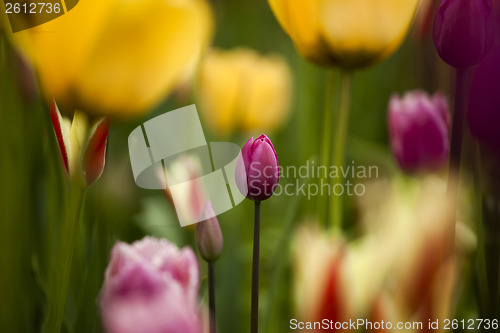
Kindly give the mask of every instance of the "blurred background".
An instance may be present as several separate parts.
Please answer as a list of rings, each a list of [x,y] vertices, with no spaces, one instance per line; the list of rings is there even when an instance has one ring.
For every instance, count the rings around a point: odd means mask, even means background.
[[[129,117],[111,116],[104,170],[100,178],[88,188],[76,238],[64,324],[64,332],[102,332],[97,302],[111,248],[117,240],[132,242],[146,235],[167,239],[178,245],[194,247],[194,227],[179,227],[175,211],[164,191],[142,189],[135,185],[129,158],[127,138],[131,131],[146,121],[168,111],[195,103],[201,117],[207,141],[228,141],[243,145],[252,135],[255,139],[263,132],[272,139],[281,166],[300,166],[319,157],[321,144],[322,116],[325,101],[327,70],[311,63],[299,55],[293,43],[280,26],[267,1],[213,0],[209,3],[213,16],[212,39],[188,79],[180,80],[149,111]],[[0,303],[0,325],[5,332],[35,332],[40,330],[47,308],[47,277],[50,273],[54,247],[53,233],[57,233],[65,201],[67,180],[50,116],[49,103],[29,56],[23,55],[4,24],[4,30],[0,32],[0,123],[2,127],[0,134],[0,288],[3,292]],[[385,61],[354,73],[346,161],[356,165],[377,166],[380,181],[403,177],[391,152],[387,124],[387,110],[391,95],[417,89],[433,94],[438,90],[451,102],[454,73],[437,55],[432,40],[432,20],[435,2],[428,1],[420,6],[414,22],[400,48]],[[278,195],[264,202],[262,209],[260,307],[260,332],[290,332],[289,321],[301,313],[294,294],[296,290],[294,258],[295,234],[300,224],[315,224],[317,204],[305,196]],[[247,330],[250,319],[250,296],[253,225],[252,220],[253,204],[248,199],[237,207],[219,216],[224,239],[224,250],[216,266],[218,332],[241,332]],[[279,115],[259,123],[259,117],[266,118],[266,111],[249,116],[241,105],[238,112],[226,117],[214,114],[213,105],[225,105],[234,87],[230,83],[217,87],[210,71],[232,62],[229,55],[218,64],[216,57],[226,50],[252,49],[242,52],[250,72],[266,71],[265,83],[276,81],[263,89],[269,93],[264,103],[276,102]],[[457,279],[465,286],[453,294],[453,313],[459,318],[475,318],[477,312],[469,260],[458,265]],[[363,207],[353,197],[345,200],[344,242],[355,242],[371,228],[363,224]],[[207,302],[206,267],[200,262],[202,270],[201,300]],[[366,196],[392,197],[379,187],[368,187]],[[340,85],[340,71],[333,70],[335,88]],[[238,89],[250,89],[251,80],[244,80]],[[380,261],[383,254],[364,259],[371,263]],[[61,104],[61,113],[71,116],[70,109]],[[343,293],[357,286],[346,284]],[[338,89],[334,89],[334,101],[338,99]],[[360,269],[359,274],[371,274]]]

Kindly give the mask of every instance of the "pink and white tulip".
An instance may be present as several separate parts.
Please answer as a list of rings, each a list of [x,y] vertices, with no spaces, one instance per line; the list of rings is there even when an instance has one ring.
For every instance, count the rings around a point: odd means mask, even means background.
[[[195,253],[187,247],[181,249],[166,240],[147,237],[131,244],[117,242],[113,247],[100,296],[100,307],[103,324],[107,333],[203,333],[201,314],[198,307],[199,269]]]

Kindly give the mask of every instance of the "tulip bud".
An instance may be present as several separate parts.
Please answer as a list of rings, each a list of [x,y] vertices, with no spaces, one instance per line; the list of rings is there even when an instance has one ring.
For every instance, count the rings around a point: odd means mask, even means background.
[[[444,166],[447,161],[449,150],[449,141],[448,136],[450,119],[448,106],[446,100],[440,93],[436,93],[432,98],[423,92],[416,91],[407,93],[401,99],[397,96],[392,97],[389,104],[388,117],[391,145],[393,152],[401,168],[406,171],[413,171],[419,169],[438,169]]]
[[[223,248],[223,238],[219,223],[215,213],[209,200],[206,204],[202,215],[205,219],[197,224],[196,228],[195,237],[196,245],[202,258],[208,262],[212,262],[216,261],[222,252]]]
[[[489,54],[477,68],[471,83],[467,117],[467,121],[472,135],[478,139],[483,144],[497,152],[500,152],[500,132],[498,128],[500,121],[500,114],[499,110],[500,100],[500,83],[499,79],[500,75],[500,64],[498,60],[500,56],[500,48],[497,48]]]
[[[441,58],[452,67],[459,68],[466,68],[478,64],[483,58],[494,43],[495,35],[495,27],[493,7],[491,0],[441,0],[436,15],[434,25],[434,42],[437,50]]]
[[[262,201],[268,199],[274,192],[279,180],[279,172],[277,155],[272,143],[266,135],[263,134],[253,141],[253,137],[248,140],[241,150],[241,158],[238,158],[236,169],[236,182],[238,187],[242,193],[247,193],[248,198],[255,201]]]
[[[65,170],[74,181],[82,186],[86,187],[94,182],[99,178],[103,171],[105,163],[106,146],[109,129],[109,121],[104,118],[100,119],[91,127],[89,127],[87,116],[83,112],[75,111],[72,121],[62,117],[54,100],[52,100],[50,104],[51,119],[60,151]]]

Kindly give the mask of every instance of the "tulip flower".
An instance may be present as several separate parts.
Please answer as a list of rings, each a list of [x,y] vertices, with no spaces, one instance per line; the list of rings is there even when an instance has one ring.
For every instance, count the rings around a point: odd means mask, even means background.
[[[205,0],[189,0],[185,1],[161,0],[128,1],[116,0],[89,0],[80,2],[66,14],[41,25],[9,35],[14,43],[33,63],[38,74],[45,93],[55,98],[61,106],[69,110],[81,110],[98,115],[117,116],[130,116],[144,113],[163,99],[166,95],[192,68],[209,38],[212,23],[211,13]]]
[[[340,89],[339,108],[334,127],[332,125],[334,118],[332,113],[334,77],[330,72],[327,79],[327,88],[323,118],[321,162],[325,167],[343,168],[345,163],[345,149],[348,131],[349,109],[351,93],[352,70],[372,65],[390,56],[401,44],[412,22],[419,0],[377,0],[352,0],[348,1],[340,0],[308,1],[268,0],[271,7],[280,24],[293,41],[299,52],[308,60],[322,66],[334,66],[342,68],[342,75]],[[342,196],[319,198],[318,212],[328,228],[330,223],[337,228],[341,228],[343,211]],[[331,188],[343,183],[343,177],[336,177],[329,180]],[[329,200],[329,204],[322,202]],[[331,149],[334,141],[335,147]]]
[[[254,141],[252,137],[246,142],[241,151],[241,156],[237,162],[237,169],[236,182],[238,186],[244,194],[243,189],[248,189],[247,197],[254,201],[262,201],[268,199],[273,193],[279,181],[279,172],[277,155],[271,140],[263,134]]]
[[[260,254],[260,223],[261,201],[268,199],[273,193],[278,183],[279,177],[279,170],[277,156],[276,152],[272,143],[266,135],[263,134],[254,141],[252,136],[244,145],[238,158],[236,166],[236,184],[242,193],[247,193],[247,198],[254,201],[254,231],[253,250],[252,273],[251,325],[250,332],[257,333],[258,329],[259,270]]]
[[[434,25],[434,42],[437,50],[441,58],[452,67],[459,68],[467,68],[479,63],[493,45],[495,38],[495,24],[492,0],[441,0],[436,15]]]
[[[288,116],[289,110],[292,77],[287,64],[283,58],[277,55],[263,56],[250,49],[240,48],[228,51],[213,50],[202,58],[198,80],[201,110],[208,124],[215,133],[229,134],[235,130],[250,131],[266,131],[273,130],[282,125]]]
[[[70,190],[68,195],[62,204],[64,217],[59,226],[60,230],[58,234],[58,250],[54,259],[54,269],[50,271],[49,280],[52,286],[48,288],[54,290],[51,301],[52,305],[47,313],[44,331],[59,332],[61,328],[65,309],[68,286],[74,248],[74,240],[77,236],[81,212],[87,187],[97,180],[102,173],[105,163],[106,149],[109,126],[109,121],[104,118],[100,119],[89,125],[89,120],[83,112],[75,111],[72,120],[62,117],[53,98],[50,102],[50,115],[64,169],[71,179]]]
[[[407,183],[377,184],[367,190],[368,195],[360,199],[364,208],[361,218],[371,237],[359,254],[365,257],[365,261],[358,264],[352,276],[370,274],[375,270],[384,270],[385,277],[381,283],[388,279],[395,282],[389,289],[386,284],[372,294],[379,317],[384,312],[383,319],[388,320],[393,316],[402,321],[413,320],[430,320],[449,318],[452,312],[456,289],[456,277],[460,256],[451,250],[461,245],[464,241],[459,232],[455,240],[453,231],[456,225],[454,218],[454,200],[447,195],[447,183],[434,176],[429,176]],[[391,297],[379,303],[386,296]]]
[[[450,195],[457,197],[460,174],[464,121],[466,114],[467,97],[469,89],[468,71],[471,67],[480,63],[493,46],[495,42],[495,17],[493,5],[491,0],[441,0],[438,7],[434,24],[434,43],[439,54],[444,61],[456,69],[454,110],[450,148],[449,170],[448,174]]]
[[[393,322],[421,321],[425,324],[430,319],[449,318],[455,300],[456,280],[459,257],[450,254],[449,248],[455,246],[455,239],[450,236],[450,230],[456,225],[452,218],[454,205],[446,193],[446,183],[433,176],[409,182],[376,182],[367,186],[367,195],[359,197],[359,223],[364,233],[354,242],[346,242],[340,234],[323,233],[310,224],[298,229],[293,247],[294,297],[298,319],[305,322],[313,322],[325,319],[341,322],[363,317],[373,322]],[[458,245],[463,241],[457,238]],[[321,331],[316,329],[307,332]]]
[[[301,227],[297,233],[293,251],[294,285],[294,297],[297,314],[301,321],[320,321],[324,319],[342,322],[349,319],[350,309],[347,294],[352,289],[344,287],[349,282],[345,280],[348,254],[344,248],[344,241],[338,238],[328,237],[315,228]]]
[[[62,117],[54,100],[52,100],[50,104],[51,119],[56,136],[65,170],[75,182],[85,187],[93,183],[99,178],[103,171],[105,163],[106,147],[109,128],[109,121],[103,118],[90,125],[85,114],[76,110],[72,121]]]
[[[305,1],[269,0],[270,5],[280,24],[293,41],[300,53],[309,60],[319,65],[332,66],[339,66],[345,68],[358,68],[374,64],[390,56],[402,42],[411,23],[419,1],[415,0],[380,0],[375,2],[371,0],[328,0],[320,2]]]
[[[108,333],[134,333],[161,332],[184,333],[203,333],[200,314],[197,308],[197,297],[199,282],[199,270],[195,255],[190,248],[179,249],[174,245],[166,240],[160,240],[147,237],[130,245],[122,242],[117,242],[112,249],[110,261],[106,270],[104,282],[100,294],[100,309],[104,327]]]
[[[449,127],[450,117],[447,102],[441,94],[437,93],[431,97],[425,93],[420,91],[407,92],[402,99],[395,95],[390,100],[388,112],[388,121],[392,150],[401,168],[406,171],[412,171],[426,169],[434,170],[442,168],[447,162],[449,150]]]
[[[216,261],[222,252],[223,244],[223,238],[219,223],[215,213],[210,202],[206,202],[203,214],[207,218],[197,224],[195,235],[196,245],[202,258],[208,262],[212,262]]]

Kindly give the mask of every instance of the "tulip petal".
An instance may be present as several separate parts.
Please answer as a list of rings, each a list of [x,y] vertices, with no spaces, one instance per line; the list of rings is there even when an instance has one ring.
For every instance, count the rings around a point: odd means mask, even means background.
[[[208,40],[212,30],[211,13],[207,3],[202,0],[191,0],[185,1],[163,0],[122,1],[114,0],[90,0],[81,2],[65,15],[39,26],[9,36],[33,61],[45,90],[55,98],[60,104],[72,109],[78,109],[105,115],[123,116],[132,115],[146,111],[157,103],[180,81],[193,71],[195,63]]]
[[[452,1],[448,0],[442,0],[440,3],[436,13],[433,36],[436,48],[441,58],[451,66],[458,68],[466,68],[478,64],[492,47],[495,40],[495,21],[493,7],[491,0],[482,0],[468,1],[456,0]]]
[[[240,102],[244,104],[242,92],[247,84],[248,79],[244,70],[245,63],[249,62],[248,58],[254,56],[248,50],[238,49],[230,53],[218,51],[212,51],[205,56],[202,62],[199,76],[200,94],[200,99],[202,103],[201,111],[204,115],[207,122],[214,130],[223,134],[228,134],[233,130],[235,119],[239,116],[235,114],[239,109]]]
[[[278,176],[279,172],[276,152],[273,147],[269,144],[270,140],[266,137],[260,136],[252,145],[251,159],[247,174],[248,182],[248,196],[254,200],[261,201],[267,199],[273,194],[278,182],[279,178]]]
[[[85,150],[82,165],[82,169],[83,177],[87,185],[89,185],[99,178],[103,171],[105,163],[106,147],[109,129],[109,122],[107,119],[103,119],[96,125],[93,133],[91,133],[88,144]]]
[[[63,119],[54,100],[51,98],[50,105],[50,112],[52,124],[54,129],[59,148],[64,167],[67,173],[69,173],[69,160],[68,153],[70,149],[69,140],[69,135],[66,130],[63,124]]]
[[[367,66],[383,59],[392,53],[400,45],[408,30],[416,10],[419,0],[381,0],[377,1],[367,0],[323,0],[320,9],[321,32],[325,39],[334,61],[344,67],[358,67]]]
[[[259,129],[264,131],[273,129],[285,121],[289,110],[292,77],[286,62],[280,57],[256,59],[251,72],[256,74],[252,76],[251,84],[248,95],[248,103],[244,109],[243,120],[243,129],[247,131],[254,129]]]

